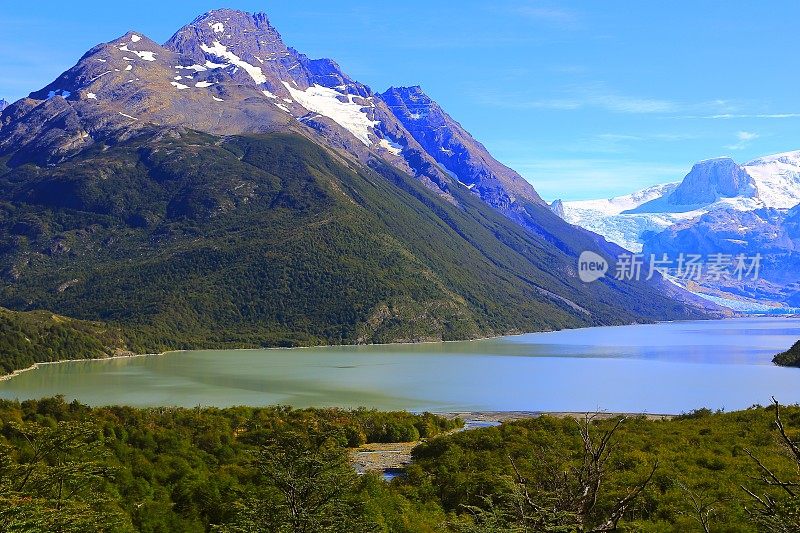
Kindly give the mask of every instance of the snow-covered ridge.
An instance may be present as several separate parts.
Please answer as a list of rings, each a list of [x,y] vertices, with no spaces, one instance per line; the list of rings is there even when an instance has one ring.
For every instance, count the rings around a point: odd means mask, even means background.
[[[630,194],[607,199],[565,202],[564,204],[572,209],[577,209],[587,211],[594,211],[607,215],[615,215],[638,207],[650,201],[670,194],[678,185],[678,183],[668,183],[670,184],[655,185]]]
[[[800,203],[800,151],[793,151],[776,154],[756,159],[747,163],[743,167],[748,174],[756,181],[758,196],[766,207],[789,209]]]

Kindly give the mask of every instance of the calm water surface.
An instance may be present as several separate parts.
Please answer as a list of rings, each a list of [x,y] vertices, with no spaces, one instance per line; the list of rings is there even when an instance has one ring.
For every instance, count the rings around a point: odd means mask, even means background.
[[[92,405],[121,404],[140,406],[215,406],[285,404],[296,406],[332,406],[443,411],[472,410],[578,411],[593,410],[676,413],[703,406],[730,410],[768,403],[772,394],[784,403],[800,402],[800,369],[774,368],[770,358],[800,339],[800,319],[774,318],[748,318],[719,321],[682,322],[538,333],[480,341],[406,345],[275,350],[202,350],[136,358],[46,365],[0,384],[0,399],[27,399],[60,394]]]

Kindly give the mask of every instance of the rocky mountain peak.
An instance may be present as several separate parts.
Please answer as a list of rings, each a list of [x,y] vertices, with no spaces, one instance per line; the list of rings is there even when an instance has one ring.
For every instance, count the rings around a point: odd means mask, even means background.
[[[672,205],[702,205],[711,203],[722,198],[732,198],[736,197],[753,198],[757,196],[757,188],[755,182],[746,170],[729,157],[722,157],[698,162],[687,175],[682,182],[668,198],[668,203]]]
[[[0,99],[0,112],[1,112],[10,104],[5,99]]]
[[[330,59],[311,59],[286,45],[277,31],[264,13],[252,14],[230,9],[221,9],[204,14],[179,30],[164,46],[172,51],[191,58],[198,64],[224,65],[229,66],[231,75],[241,83],[253,84],[281,99],[293,99],[285,84],[291,84],[296,90],[305,90],[315,85],[339,90],[344,93],[367,97],[371,95],[369,88],[356,82],[344,74],[336,62]]]
[[[233,9],[221,9],[207,12],[182,28],[166,43],[166,47],[187,55],[201,55],[201,45],[213,48],[213,43],[218,42],[232,48],[234,52],[253,55],[245,60],[256,58],[258,54],[266,56],[263,60],[276,58],[268,54],[286,54],[288,51],[278,31],[273,27],[265,13],[251,14]]]
[[[557,215],[561,218],[564,219],[566,215],[563,200],[557,199],[550,204],[550,209]]]
[[[440,122],[444,120],[443,112],[436,102],[427,95],[420,86],[412,86],[408,87],[391,87],[380,96],[393,110],[397,114],[403,115],[404,119],[417,121],[423,118]]]

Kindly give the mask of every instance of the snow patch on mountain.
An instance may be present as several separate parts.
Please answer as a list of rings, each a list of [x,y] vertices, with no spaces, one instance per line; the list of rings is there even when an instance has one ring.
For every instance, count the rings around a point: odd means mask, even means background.
[[[760,158],[747,163],[743,167],[748,174],[755,180],[758,192],[758,196],[763,202],[765,207],[784,208],[791,208],[800,203],[800,151],[792,151],[773,155]]]
[[[398,156],[400,155],[403,149],[403,146],[395,142],[385,138],[380,140],[379,145],[391,153]]]
[[[138,56],[141,60],[152,62],[156,61],[155,53],[151,51],[138,51],[129,49],[127,44],[120,47],[119,48],[120,51],[129,52],[134,54]],[[123,58],[129,61],[133,60],[125,57]]]
[[[363,105],[353,101],[361,96],[356,95],[344,94],[336,90],[316,84],[303,91],[293,87],[288,82],[282,82],[294,100],[308,110],[329,118],[347,130],[367,146],[373,145],[370,136],[372,129],[381,121],[371,120],[363,110],[374,106],[371,98],[364,98],[369,104]]]
[[[72,93],[70,91],[62,89],[57,89],[59,90],[50,90],[47,96],[47,100],[53,98],[58,95],[65,99],[71,96]]]
[[[212,46],[201,44],[201,49],[206,53],[218,58],[227,60],[230,63],[246,71],[257,84],[264,84],[267,80],[261,68],[250,64],[243,60],[218,41],[214,41]]]
[[[222,68],[230,65],[217,65],[213,67],[208,67],[207,65],[211,62],[207,62],[206,66],[200,65],[181,66],[179,65],[175,66],[175,69],[180,70],[193,70],[197,72],[207,71],[210,68]]]

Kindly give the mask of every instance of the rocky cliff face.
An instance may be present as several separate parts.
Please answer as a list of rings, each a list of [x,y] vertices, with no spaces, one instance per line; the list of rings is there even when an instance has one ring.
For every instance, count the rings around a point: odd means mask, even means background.
[[[687,206],[706,205],[714,202],[722,198],[732,198],[736,197],[751,198],[757,196],[757,188],[754,180],[747,171],[730,158],[719,158],[700,162],[696,164],[678,187],[668,198],[668,203],[672,205]]]

